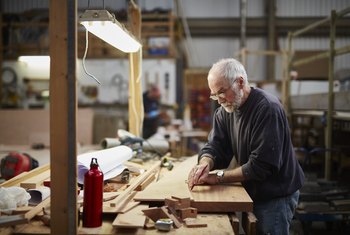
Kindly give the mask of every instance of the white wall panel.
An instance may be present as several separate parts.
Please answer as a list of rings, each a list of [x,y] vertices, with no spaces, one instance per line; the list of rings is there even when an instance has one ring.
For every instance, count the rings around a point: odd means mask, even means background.
[[[235,53],[239,50],[239,39],[221,38],[192,38],[192,47],[190,51],[190,59],[193,59],[188,63],[193,67],[209,67],[215,62],[219,59],[227,57],[233,57]]]

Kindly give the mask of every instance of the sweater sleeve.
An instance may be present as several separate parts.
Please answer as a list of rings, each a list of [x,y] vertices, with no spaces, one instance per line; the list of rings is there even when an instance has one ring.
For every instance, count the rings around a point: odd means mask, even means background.
[[[227,124],[227,120],[221,107],[215,111],[213,121],[213,126],[210,132],[208,137],[208,141],[205,145],[200,151],[198,155],[198,161],[204,156],[212,158],[214,165],[214,169],[222,169],[227,168],[233,156],[232,149],[230,146],[230,137],[228,133]]]

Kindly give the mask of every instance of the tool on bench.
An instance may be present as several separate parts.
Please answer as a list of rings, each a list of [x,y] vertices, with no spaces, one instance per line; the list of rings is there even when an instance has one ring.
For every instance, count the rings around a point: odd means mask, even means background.
[[[171,219],[167,218],[161,218],[163,219],[158,219],[155,224],[155,226],[158,230],[163,231],[170,231],[173,225],[173,221]]]
[[[7,180],[10,179],[19,174],[26,171],[29,171],[39,166],[39,165],[38,161],[29,155],[30,154],[15,152],[11,152],[1,160],[1,177]]]
[[[138,137],[126,136],[122,136],[124,137],[114,138],[106,138],[101,141],[101,143],[100,143],[102,148],[105,149],[118,146],[123,145],[130,147],[132,150],[136,152],[137,156],[141,156],[142,155],[143,143],[144,139]]]
[[[174,166],[172,161],[170,160],[169,160],[166,156],[162,158],[161,161],[161,166],[164,167],[165,167],[170,171],[172,170]]]

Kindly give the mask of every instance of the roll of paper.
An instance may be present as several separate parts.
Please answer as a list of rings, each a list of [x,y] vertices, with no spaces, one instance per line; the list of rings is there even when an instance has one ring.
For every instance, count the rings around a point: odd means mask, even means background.
[[[90,168],[91,159],[96,158],[100,168],[104,175],[104,180],[112,178],[118,175],[125,169],[124,162],[128,160],[132,157],[132,149],[127,146],[119,146],[115,147],[97,151],[91,152],[78,155],[77,161],[78,163],[78,183],[84,184],[84,175]]]

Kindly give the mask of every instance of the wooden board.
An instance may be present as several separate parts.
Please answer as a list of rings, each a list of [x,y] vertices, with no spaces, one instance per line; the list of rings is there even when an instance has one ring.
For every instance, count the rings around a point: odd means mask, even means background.
[[[119,213],[112,225],[116,227],[133,228],[143,228],[145,223],[146,217],[142,211],[143,209],[147,209],[149,205],[139,205],[125,213]]]
[[[1,184],[0,183],[0,187],[4,187],[19,186],[21,182],[25,182],[24,181],[32,178],[40,174],[49,170],[50,170],[50,164],[46,164],[46,165],[41,166],[32,170],[28,172],[23,172],[20,174],[8,180]]]
[[[39,174],[24,181],[20,183],[20,185],[22,188],[29,189],[34,189],[39,187],[42,186],[43,182],[48,179],[50,178],[50,171],[49,169]]]
[[[234,235],[233,229],[230,223],[228,215],[222,214],[200,214],[196,216],[200,221],[207,224],[207,227],[194,228],[190,228],[183,226],[177,229],[173,229],[165,234],[178,234],[180,235],[184,234],[188,235],[207,234],[221,234]],[[119,228],[113,227],[111,221],[106,219],[103,222],[101,227],[95,228],[83,228],[81,222],[78,229],[78,234],[124,234],[145,235],[164,234],[166,233],[152,229],[145,229],[137,228],[139,229]],[[18,225],[15,227],[13,227],[13,234],[50,234],[50,228],[43,225],[41,221],[32,220],[29,224]]]
[[[163,202],[167,198],[174,196],[182,198],[190,197],[192,201],[190,206],[197,208],[199,212],[225,212],[248,211],[252,211],[253,207],[253,202],[243,187],[239,184],[213,185],[207,185],[195,186],[192,192],[189,190],[186,182],[189,171],[196,163],[197,157],[193,156],[174,168],[175,169],[157,182],[150,184],[144,191],[138,192],[134,198],[135,201],[154,202]]]
[[[235,234],[229,220],[229,218],[227,215],[217,214],[201,214],[197,216],[198,221],[204,224],[207,224],[207,227],[203,227],[191,228],[184,226],[179,227],[181,228],[173,228],[165,234],[178,234],[180,235],[184,234],[188,235],[209,234],[222,234],[233,235]],[[164,234],[166,233],[155,229],[144,229],[132,230],[128,229],[128,230],[120,228],[115,230],[116,234],[126,234],[145,235]]]

